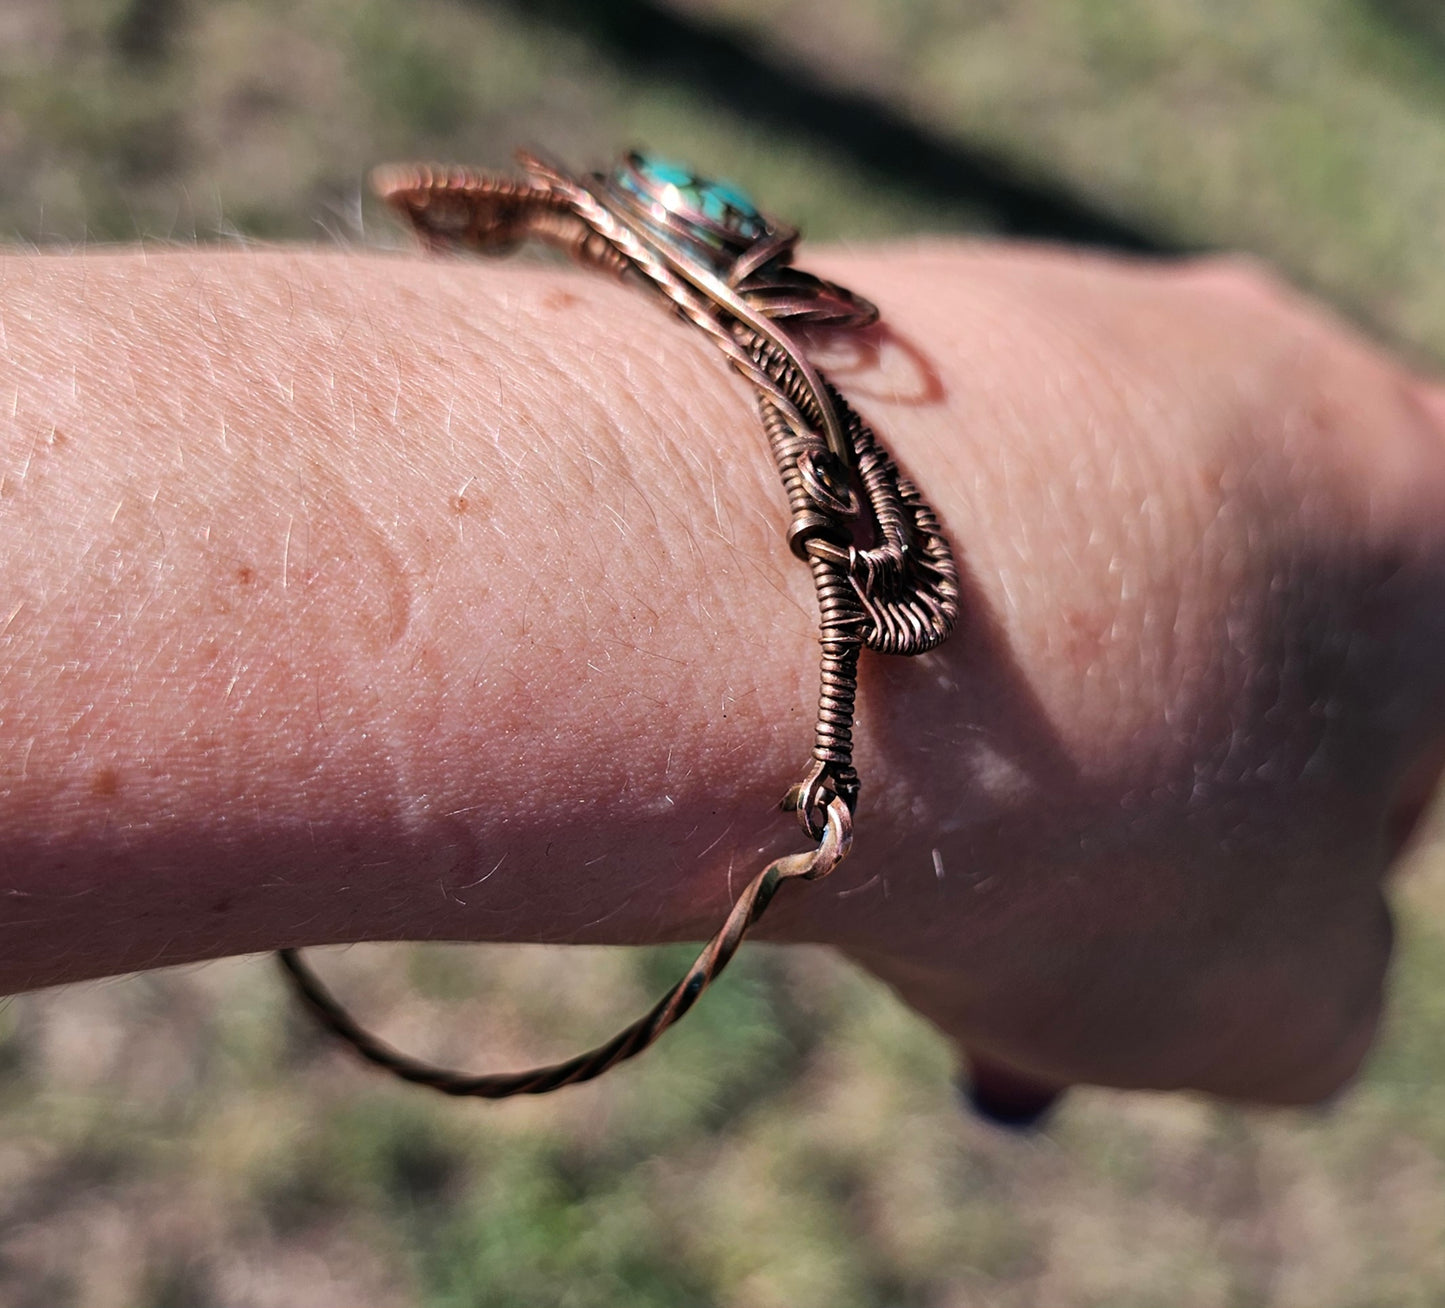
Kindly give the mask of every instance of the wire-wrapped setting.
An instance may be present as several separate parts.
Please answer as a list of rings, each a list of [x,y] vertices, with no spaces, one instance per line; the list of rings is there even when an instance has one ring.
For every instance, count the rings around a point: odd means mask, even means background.
[[[431,249],[461,248],[497,255],[533,239],[560,249],[578,262],[647,286],[708,337],[758,393],[761,421],[788,501],[788,547],[812,570],[820,616],[820,691],[810,766],[784,800],[815,847],[771,862],[748,884],[688,972],[649,1012],[600,1047],[562,1063],[515,1073],[470,1074],[435,1066],[394,1050],[352,1019],[295,950],[281,950],[278,961],[302,1000],[322,1023],[364,1059],[404,1079],[453,1095],[492,1098],[541,1093],[593,1078],[648,1047],[687,1011],[727,964],[784,882],[826,877],[848,854],[860,784],[852,758],[858,659],[865,646],[881,654],[915,655],[947,638],[957,618],[958,586],[953,556],[931,508],[893,463],[871,429],[811,364],[783,325],[793,323],[849,328],[876,322],[877,309],[848,290],[792,267],[797,231],[763,216],[738,190],[635,152],[610,172],[577,179],[531,155],[520,154],[522,177],[431,165],[399,165],[376,170],[372,184]]]

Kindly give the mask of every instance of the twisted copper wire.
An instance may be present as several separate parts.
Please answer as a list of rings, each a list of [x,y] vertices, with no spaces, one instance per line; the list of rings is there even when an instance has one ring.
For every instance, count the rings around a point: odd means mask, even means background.
[[[512,1073],[471,1074],[442,1067],[400,1052],[359,1024],[333,995],[295,949],[278,951],[277,961],[301,998],[319,1022],[366,1060],[404,1080],[429,1087],[449,1095],[497,1099],[523,1094],[539,1094],[594,1078],[643,1051],[682,1016],[724,970],[749,930],[787,880],[825,877],[846,855],[851,842],[851,813],[841,799],[829,806],[826,827],[817,850],[776,859],[752,880],[737,899],[717,933],[708,941],[689,970],[648,1012],[599,1047],[559,1063]]]
[[[581,183],[538,159],[521,155],[527,177],[502,177],[466,168],[402,164],[377,171],[373,184],[433,249],[460,246],[495,254],[530,238],[546,242],[585,264],[641,281],[669,301],[680,316],[703,331],[758,392],[760,414],[790,510],[789,545],[811,568],[820,614],[820,686],[811,765],[785,800],[817,848],[773,861],[749,883],[687,973],[648,1012],[601,1046],[564,1062],[514,1073],[471,1074],[433,1065],[394,1049],[355,1021],[294,949],[280,950],[277,961],[317,1020],[363,1058],[401,1078],[452,1095],[492,1098],[541,1093],[593,1078],[641,1052],[684,1015],[723,970],[784,881],[826,877],[848,853],[860,783],[852,759],[858,659],[864,646],[896,655],[921,653],[945,639],[956,618],[959,586],[950,548],[929,505],[899,472],[870,429],[775,323],[786,320],[851,328],[876,320],[876,308],[858,296],[789,265],[797,231],[772,224],[751,247],[739,250],[725,280],[670,248],[654,229],[672,224],[684,250],[699,240],[681,219],[644,212],[630,195],[608,190],[603,178]]]

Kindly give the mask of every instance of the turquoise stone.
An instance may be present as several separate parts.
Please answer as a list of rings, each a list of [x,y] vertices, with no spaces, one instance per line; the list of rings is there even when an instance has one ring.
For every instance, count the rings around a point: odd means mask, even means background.
[[[725,229],[746,240],[754,240],[766,232],[766,222],[750,198],[738,188],[728,183],[704,179],[680,164],[651,155],[637,155],[632,158],[636,177],[626,165],[618,169],[613,178],[619,186],[641,197],[659,202],[672,213],[701,227],[699,218]],[[709,234],[699,229],[698,235],[706,239]]]
[[[699,179],[687,169],[676,163],[653,156],[639,155],[638,169],[646,178],[662,185],[670,185],[681,189],[690,188],[697,184]]]
[[[704,191],[705,203],[715,203],[738,214],[757,219],[762,218],[751,198],[738,188],[726,182],[714,181],[705,184]]]

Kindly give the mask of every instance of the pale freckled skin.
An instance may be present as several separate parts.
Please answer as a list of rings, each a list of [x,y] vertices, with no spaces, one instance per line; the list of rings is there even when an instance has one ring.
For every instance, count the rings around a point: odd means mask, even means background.
[[[760,863],[805,843],[777,803],[806,761],[818,666],[810,580],[783,543],[784,505],[748,391],[691,331],[606,279],[511,266],[295,252],[191,253],[5,259],[0,285],[0,549],[0,988],[10,989],[279,945],[380,938],[639,942],[705,936]],[[1445,459],[1434,394],[1291,295],[1211,265],[1161,269],[1036,251],[941,245],[817,258],[818,269],[879,302],[887,331],[817,351],[943,517],[964,571],[964,620],[949,644],[920,660],[863,660],[857,735],[863,790],[854,855],[829,881],[780,894],[764,934],[835,944],[891,983],[1023,1103],[1071,1081],[1194,1087],[1280,1102],[1319,1097],[1352,1074],[1373,1032],[1389,938],[1380,885],[1402,801],[1429,787],[1441,755]]]

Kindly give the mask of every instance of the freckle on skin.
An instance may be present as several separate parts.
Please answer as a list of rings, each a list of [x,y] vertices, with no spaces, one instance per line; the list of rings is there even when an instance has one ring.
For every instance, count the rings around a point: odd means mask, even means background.
[[[452,496],[449,501],[449,506],[453,514],[460,515],[466,514],[471,504],[465,495],[458,494]]]
[[[92,793],[98,797],[107,798],[112,797],[117,794],[120,786],[120,777],[117,769],[106,767],[98,770],[93,776],[91,787]]]
[[[249,585],[255,580],[255,572],[253,568],[243,565],[236,570],[236,578],[239,584],[244,585]]]

